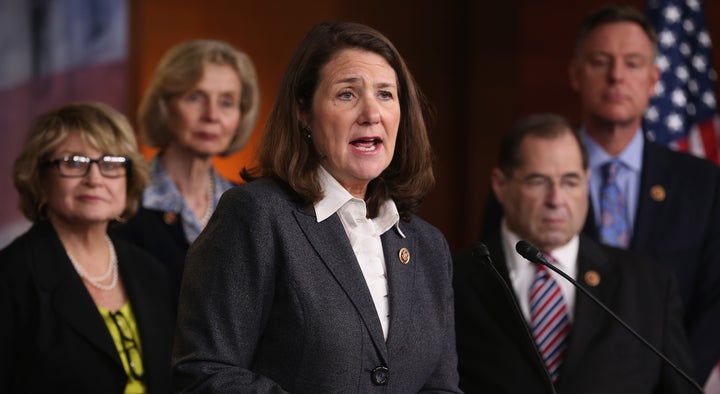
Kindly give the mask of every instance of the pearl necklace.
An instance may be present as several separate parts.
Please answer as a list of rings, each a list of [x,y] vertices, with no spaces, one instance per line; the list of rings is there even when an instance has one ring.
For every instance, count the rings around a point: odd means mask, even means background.
[[[205,227],[209,221],[214,211],[214,183],[212,175],[210,177],[210,183],[209,188],[207,194],[207,208],[202,218],[199,220],[202,227]]]
[[[109,248],[110,253],[110,257],[107,270],[101,275],[97,277],[93,277],[87,273],[87,271],[72,257],[70,253],[66,251],[68,257],[79,276],[87,281],[91,285],[100,290],[108,291],[113,289],[117,286],[118,280],[118,261],[115,249],[113,244],[109,237],[105,234],[105,238]],[[112,275],[111,283],[107,285],[100,283]]]

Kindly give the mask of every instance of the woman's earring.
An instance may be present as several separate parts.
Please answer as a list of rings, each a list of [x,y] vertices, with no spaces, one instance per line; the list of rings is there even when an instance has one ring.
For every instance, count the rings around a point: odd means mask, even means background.
[[[305,133],[305,138],[307,139],[311,139],[311,131],[309,127],[305,125],[301,125],[301,131]]]

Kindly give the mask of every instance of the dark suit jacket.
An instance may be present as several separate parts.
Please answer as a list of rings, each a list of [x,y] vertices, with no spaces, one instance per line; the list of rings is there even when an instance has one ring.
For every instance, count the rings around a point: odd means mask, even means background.
[[[173,355],[176,389],[207,392],[377,393],[457,392],[458,378],[456,364],[451,262],[448,246],[439,231],[417,217],[400,225],[404,238],[393,228],[381,236],[386,261],[390,303],[389,335],[386,343],[370,293],[339,218],[334,215],[318,224],[313,207],[302,207],[293,200],[293,194],[276,182],[264,178],[225,192],[210,223],[189,250],[179,303],[177,334]],[[372,377],[379,378],[377,367],[386,367],[388,371],[384,386],[375,384]],[[409,249],[410,261],[404,265],[399,258],[401,248]]]
[[[70,262],[58,237],[49,222],[39,222],[0,253],[0,315],[3,321],[0,325],[0,392],[18,393],[123,393],[127,381],[127,377],[112,338],[93,300]],[[114,240],[119,263],[119,272],[137,322],[143,354],[143,364],[149,393],[170,393],[170,358],[173,323],[170,294],[166,284],[166,276],[160,264],[143,252],[129,244]]]
[[[696,371],[694,376],[697,381],[704,382],[713,367],[720,358],[720,266],[720,170],[710,162],[645,141],[638,206],[630,249],[638,254],[650,257],[655,261],[670,268],[676,275],[679,290],[685,310],[684,322]],[[494,196],[490,196],[483,221],[483,239],[496,234],[502,213],[501,208]],[[583,232],[595,240],[599,239],[592,207],[589,211]]]
[[[140,207],[137,213],[126,223],[112,227],[111,233],[136,245],[150,253],[159,261],[164,264],[170,279],[170,287],[172,292],[176,297],[179,292],[185,258],[189,246],[182,225],[182,220],[179,214],[160,211]]]
[[[461,388],[469,393],[553,393],[553,388],[526,322],[517,306],[514,291],[505,289],[505,283],[510,286],[508,271],[498,236],[488,243],[494,265],[504,279],[504,283],[491,271],[490,267],[471,255],[470,251],[463,251],[454,257],[455,266],[454,277],[458,355]],[[691,386],[660,359],[587,297],[578,292],[572,322],[569,344],[557,383],[557,393],[596,393],[677,393],[694,392]],[[627,252],[601,245],[581,235],[578,262],[578,278],[584,278],[586,272],[595,271],[601,276],[597,287],[586,286],[589,291],[682,369],[689,373],[691,362],[682,325],[682,309],[672,275]]]
[[[643,165],[638,206],[630,250],[648,256],[671,269],[678,279],[678,287],[686,309],[684,320],[696,369],[696,379],[703,383],[720,357],[720,284],[720,170],[710,162],[686,154],[675,152],[650,142],[645,142],[643,154]],[[589,213],[584,232],[594,238],[598,237],[594,216]],[[657,193],[661,188],[664,192],[664,198],[659,200]]]

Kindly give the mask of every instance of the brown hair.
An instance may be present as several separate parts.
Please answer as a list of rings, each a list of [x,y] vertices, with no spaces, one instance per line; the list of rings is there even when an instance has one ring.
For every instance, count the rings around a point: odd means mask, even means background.
[[[637,24],[645,33],[651,42],[654,52],[656,51],[658,39],[655,29],[651,23],[642,12],[631,6],[627,5],[611,5],[601,7],[585,17],[582,22],[577,35],[576,42],[576,55],[578,54],[583,43],[592,30],[600,26],[613,23],[628,22]]]
[[[110,107],[97,103],[78,103],[64,106],[36,117],[19,156],[15,161],[13,171],[14,184],[19,193],[19,208],[27,219],[34,222],[47,218],[43,195],[42,176],[45,162],[52,151],[65,141],[70,133],[78,133],[83,141],[106,154],[129,157],[130,161],[126,190],[126,206],[120,219],[128,219],[136,212],[141,197],[149,178],[147,166],[137,147],[134,131],[125,117]]]
[[[212,40],[194,40],[181,43],[172,48],[163,56],[143,97],[138,112],[140,129],[146,143],[154,147],[165,148],[172,138],[168,116],[168,106],[169,100],[190,90],[198,83],[203,76],[205,64],[228,65],[239,75],[241,83],[241,96],[239,102],[241,118],[234,136],[229,146],[222,155],[229,155],[241,149],[246,143],[256,124],[260,104],[258,82],[255,68],[248,55],[224,42]]]
[[[426,104],[424,98],[399,52],[385,36],[373,28],[358,23],[337,23],[316,25],[298,46],[284,75],[258,150],[258,166],[250,170],[243,169],[243,178],[248,181],[260,177],[272,177],[285,181],[304,203],[311,204],[320,200],[323,196],[317,173],[320,158],[311,141],[304,138],[301,114],[310,115],[313,97],[319,82],[321,69],[341,50],[354,48],[372,52],[382,56],[394,70],[397,77],[401,116],[394,155],[390,165],[376,178],[369,183],[366,193],[366,201],[369,217],[375,217],[382,202],[390,198],[394,200],[403,219],[408,220],[411,213],[416,210],[425,194],[434,184],[431,153],[424,115]]]
[[[511,177],[514,170],[522,165],[522,158],[520,154],[520,147],[525,138],[529,136],[546,139],[553,139],[558,138],[568,133],[572,135],[577,142],[581,153],[583,169],[588,169],[588,156],[583,142],[578,131],[572,128],[567,120],[563,117],[558,115],[546,113],[541,113],[528,116],[516,122],[501,139],[500,149],[499,153],[497,166],[506,176]]]

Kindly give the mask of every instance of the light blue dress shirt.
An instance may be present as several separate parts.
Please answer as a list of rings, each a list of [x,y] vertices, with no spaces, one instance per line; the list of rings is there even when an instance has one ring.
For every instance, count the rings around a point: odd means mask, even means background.
[[[610,160],[617,158],[621,165],[617,178],[617,182],[622,192],[627,198],[626,204],[629,217],[628,221],[634,225],[638,204],[642,166],[642,156],[644,141],[642,130],[638,130],[630,142],[617,157],[611,156],[590,137],[585,130],[581,128],[580,132],[587,151],[591,173],[589,184],[595,222],[598,226],[600,222],[600,191],[602,183],[602,176],[601,167]]]

